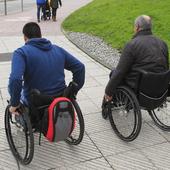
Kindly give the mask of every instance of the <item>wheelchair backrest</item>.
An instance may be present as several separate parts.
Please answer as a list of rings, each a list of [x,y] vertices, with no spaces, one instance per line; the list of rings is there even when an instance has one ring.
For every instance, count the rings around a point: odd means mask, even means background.
[[[138,87],[138,98],[140,106],[144,107],[147,110],[152,110],[160,106],[165,100],[167,96],[168,92],[168,88],[170,80],[170,70],[168,70],[168,71],[160,73],[156,73],[143,71],[140,73],[140,77]]]

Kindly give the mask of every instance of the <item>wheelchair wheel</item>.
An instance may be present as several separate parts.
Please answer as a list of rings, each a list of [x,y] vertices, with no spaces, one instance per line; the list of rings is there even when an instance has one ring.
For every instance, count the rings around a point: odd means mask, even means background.
[[[104,97],[103,96],[102,107],[102,115],[103,119],[107,119],[107,118],[109,114],[109,109]]]
[[[65,140],[68,144],[74,145],[78,145],[82,140],[84,135],[84,121],[82,113],[80,108],[77,102],[75,101],[77,100],[71,99],[75,112],[76,116],[76,123],[75,127],[72,132],[70,136]]]
[[[122,86],[117,88],[109,107],[110,108],[109,115],[110,122],[113,129],[118,137],[123,140],[129,142],[135,140],[138,135],[140,131],[142,122],[141,112],[139,104],[135,95],[132,90],[131,91],[128,87]]]
[[[155,124],[156,125],[161,129],[165,131],[170,131],[170,103],[169,101],[165,101],[162,105],[154,110],[150,111],[148,111]]]
[[[32,129],[29,117],[28,116],[28,110],[27,112],[25,108],[22,108],[22,112],[18,118],[14,115],[9,112],[9,106],[7,106],[5,113],[5,127],[7,139],[8,142],[11,150],[13,154],[17,161],[21,162],[20,163],[25,165],[30,163],[32,161],[34,152],[34,139],[32,131]]]

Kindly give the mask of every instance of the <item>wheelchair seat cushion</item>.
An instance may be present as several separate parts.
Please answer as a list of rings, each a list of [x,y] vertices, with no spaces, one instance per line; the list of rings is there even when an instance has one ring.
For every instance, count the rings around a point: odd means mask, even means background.
[[[74,128],[75,124],[75,118],[74,109],[71,102],[68,98],[62,97],[57,97],[59,98],[55,98],[49,106],[47,110],[45,111],[42,122],[42,132],[47,139],[52,142],[57,142],[63,140],[64,140],[70,135]]]

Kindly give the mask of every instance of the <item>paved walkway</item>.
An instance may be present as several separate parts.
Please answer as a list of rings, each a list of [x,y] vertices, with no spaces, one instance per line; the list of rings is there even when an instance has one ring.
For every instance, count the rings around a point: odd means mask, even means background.
[[[85,135],[81,144],[77,146],[70,146],[63,142],[55,144],[44,141],[41,146],[37,145],[39,139],[35,138],[35,144],[36,142],[34,158],[31,164],[27,166],[21,166],[21,170],[80,170],[78,169],[87,170],[104,170],[155,170],[170,170],[170,134],[163,132],[153,125],[153,123],[147,114],[143,111],[143,124],[141,132],[138,138],[134,141],[130,143],[126,143],[118,139],[112,130],[108,121],[102,119],[100,106],[105,86],[108,80],[109,70],[97,63],[69,42],[61,33],[59,26],[64,17],[74,9],[90,1],[86,0],[63,0],[63,7],[58,14],[58,23],[50,22],[52,21],[39,23],[46,38],[50,39],[54,43],[55,43],[67,50],[82,61],[86,67],[86,81],[83,88],[78,95],[78,100],[84,116],[85,122]],[[11,53],[16,48],[23,44],[23,39],[21,33],[22,28],[24,23],[31,20],[36,21],[35,13],[35,9],[32,10],[24,13],[23,12],[22,17],[18,14],[0,18],[0,58],[4,56],[4,53]],[[10,68],[10,61],[0,61],[0,110],[1,111],[0,118],[0,170],[17,170],[17,165],[10,151],[6,140],[4,128],[4,111],[6,104],[6,99],[10,99],[7,92],[7,85]],[[66,73],[66,78],[69,83],[70,78],[70,74]],[[65,11],[67,14],[63,14]]]
[[[22,11],[22,0],[7,0],[6,5],[6,11],[8,15],[11,14],[17,13]],[[35,3],[35,1],[29,0],[24,0],[23,3],[23,11],[26,11],[32,8],[32,7]],[[0,0],[0,15],[4,16],[5,14],[5,0]]]
[[[22,28],[24,24],[25,23],[31,21],[37,22],[36,13],[36,4],[34,4],[32,10],[26,11],[23,13],[10,14],[6,16],[0,16],[0,36],[22,36]],[[91,1],[92,0],[62,0],[62,8],[59,8],[57,12],[57,17],[58,21],[56,22],[52,22],[52,20],[48,22],[41,22],[40,25],[42,30],[42,34],[45,36],[50,35],[56,36],[61,35],[63,35],[61,31],[60,26],[63,20],[72,12]]]

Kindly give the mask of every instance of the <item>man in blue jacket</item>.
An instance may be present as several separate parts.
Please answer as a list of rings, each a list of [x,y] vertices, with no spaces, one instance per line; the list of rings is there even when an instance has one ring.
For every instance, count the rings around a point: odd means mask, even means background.
[[[36,0],[37,8],[37,21],[40,22],[40,11],[42,8],[43,18],[45,21],[46,19],[46,12],[45,14],[46,6],[46,0]]]
[[[63,92],[66,87],[64,69],[71,71],[73,75],[73,80],[78,86],[76,90],[78,91],[83,86],[85,78],[85,68],[83,64],[77,59],[70,54],[62,48],[55,45],[51,44],[51,42],[41,36],[41,31],[39,25],[33,22],[30,22],[25,25],[23,29],[24,39],[25,41],[25,45],[13,52],[11,73],[9,79],[9,91],[11,98],[10,102],[11,106],[9,110],[12,113],[17,113],[17,109],[20,104],[20,100],[21,100],[28,105],[30,104],[30,93],[32,89],[38,89],[42,94],[53,95]]]

